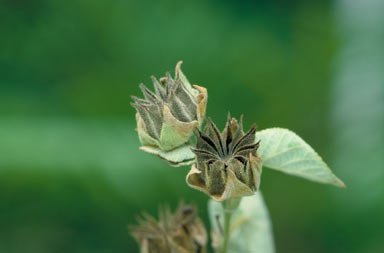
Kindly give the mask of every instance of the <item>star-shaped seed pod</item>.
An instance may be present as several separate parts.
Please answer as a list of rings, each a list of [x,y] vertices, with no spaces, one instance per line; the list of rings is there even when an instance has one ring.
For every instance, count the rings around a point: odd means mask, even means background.
[[[144,219],[139,218],[139,225],[130,227],[131,233],[138,243],[142,253],[167,253],[171,252],[180,253],[206,253],[207,233],[201,220],[197,215],[197,208],[192,205],[186,205],[180,202],[179,206],[173,215],[168,207],[159,210],[159,221],[147,214],[144,214]]]
[[[239,123],[228,115],[228,120],[224,130],[221,134],[210,118],[203,131],[195,130],[196,142],[196,146],[192,150],[196,156],[196,160],[187,176],[186,180],[189,186],[202,191],[209,195],[219,202],[229,198],[253,195],[255,191],[259,189],[261,172],[262,170],[261,158],[258,157],[257,152],[259,145],[255,138],[256,132],[256,127],[254,124],[247,133],[244,133],[242,125],[242,116]]]
[[[133,97],[134,103],[130,103],[137,110],[136,119],[139,138],[142,145],[141,149],[147,152],[155,154],[166,160],[172,165],[177,166],[194,161],[194,155],[190,151],[188,144],[190,138],[193,134],[194,129],[200,127],[205,115],[207,100],[207,90],[203,87],[196,85],[192,86],[182,72],[180,67],[183,62],[179,61],[176,66],[174,80],[168,72],[166,77],[161,78],[159,82],[156,78],[152,76],[152,80],[155,88],[155,92],[150,91],[143,83],[140,87],[144,95],[144,99]]]

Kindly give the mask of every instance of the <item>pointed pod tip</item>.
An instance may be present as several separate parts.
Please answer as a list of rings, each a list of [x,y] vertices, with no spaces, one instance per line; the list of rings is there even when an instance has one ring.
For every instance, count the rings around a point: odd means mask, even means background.
[[[159,80],[161,84],[166,85],[166,83],[167,77],[161,77]]]
[[[179,71],[183,62],[182,60],[179,60],[176,65],[175,72],[176,70],[176,73]]]
[[[139,106],[145,106],[147,102],[146,101],[135,96],[131,96],[131,97],[134,101],[135,102],[130,102],[130,104],[136,108]]]
[[[195,154],[198,153],[198,150],[194,148],[189,149]]]
[[[230,122],[231,118],[231,114],[228,110],[227,117],[227,121]]]
[[[255,133],[258,127],[256,123],[253,123],[251,127],[252,131],[255,131]]]
[[[133,97],[134,101],[135,102],[130,102],[130,105],[136,109],[136,110],[140,109],[140,105],[141,106],[138,101],[134,98]]]
[[[193,84],[192,86],[197,89],[200,93],[202,93],[206,94],[207,93],[207,89],[204,87],[200,86],[196,84]]]
[[[244,115],[242,113],[239,118],[239,124],[242,129],[243,126],[243,119]]]

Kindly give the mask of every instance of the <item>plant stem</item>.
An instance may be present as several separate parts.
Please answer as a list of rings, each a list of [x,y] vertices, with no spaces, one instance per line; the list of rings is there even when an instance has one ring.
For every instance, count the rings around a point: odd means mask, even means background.
[[[224,211],[224,229],[222,251],[222,253],[228,253],[228,249],[230,238],[230,226],[232,214],[235,212],[239,205],[241,200],[241,198],[232,198],[222,202],[222,204]]]
[[[223,244],[223,248],[222,253],[227,253],[228,249],[230,234],[230,222],[232,214],[231,212],[225,212],[224,215],[224,236],[223,234],[224,239]]]

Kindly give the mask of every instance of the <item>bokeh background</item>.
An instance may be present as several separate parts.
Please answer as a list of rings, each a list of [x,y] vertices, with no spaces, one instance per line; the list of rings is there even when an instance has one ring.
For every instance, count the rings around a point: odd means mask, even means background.
[[[159,204],[169,203],[174,208],[180,199],[198,204],[201,216],[207,222],[206,195],[187,187],[184,180],[189,167],[173,168],[152,156],[138,150],[139,143],[135,131],[134,110],[130,105],[130,95],[141,96],[137,85],[143,82],[151,87],[150,74],[161,78],[167,70],[173,72],[177,60],[184,60],[183,70],[191,82],[207,87],[209,92],[208,114],[223,128],[228,110],[236,117],[244,113],[246,129],[255,121],[261,129],[278,126],[294,130],[315,148],[347,186],[346,190],[313,183],[265,169],[262,178],[262,190],[272,218],[277,252],[365,252],[384,252],[384,4],[381,0],[304,1],[198,0],[193,1],[91,0],[56,1],[44,0],[0,0],[0,252],[8,253],[113,252],[139,252],[136,243],[128,234],[127,224],[135,224],[135,218],[143,210],[155,215]]]

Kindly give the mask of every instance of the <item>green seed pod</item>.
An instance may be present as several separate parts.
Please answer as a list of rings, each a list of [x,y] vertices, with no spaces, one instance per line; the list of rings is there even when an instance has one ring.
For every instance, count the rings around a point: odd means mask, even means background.
[[[239,124],[236,119],[229,117],[224,131],[221,134],[214,123],[209,119],[204,131],[196,130],[195,135],[197,140],[195,148],[192,149],[196,156],[196,162],[192,167],[187,177],[187,183],[194,188],[200,190],[213,197],[215,200],[220,201],[233,197],[249,196],[259,189],[261,172],[262,169],[261,160],[257,155],[257,150],[259,146],[259,142],[256,143],[255,134],[256,136],[256,126],[254,126],[246,133],[243,132],[242,121],[242,116]]]
[[[181,61],[176,65],[174,80],[168,72],[166,77],[160,79],[160,83],[156,78],[152,76],[152,80],[155,88],[155,92],[150,91],[143,83],[140,87],[144,95],[144,99],[133,97],[134,103],[130,103],[137,110],[136,119],[139,138],[143,146],[140,148],[145,151],[159,155],[164,159],[168,160],[164,153],[181,147],[187,143],[193,134],[193,130],[201,125],[205,115],[207,99],[207,92],[205,88],[195,85],[192,87],[180,69]]]
[[[147,214],[144,214],[144,219],[139,219],[139,225],[137,226],[130,227],[131,233],[138,243],[141,249],[141,253],[167,253],[171,252],[180,253],[206,253],[207,233],[201,220],[197,215],[197,207],[190,205],[185,205],[181,202],[178,208],[173,215],[168,207],[159,210],[159,221]]]

